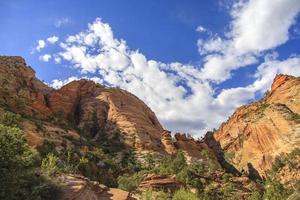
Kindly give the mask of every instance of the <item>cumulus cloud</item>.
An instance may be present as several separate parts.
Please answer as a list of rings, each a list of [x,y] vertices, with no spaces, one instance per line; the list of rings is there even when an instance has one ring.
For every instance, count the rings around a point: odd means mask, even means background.
[[[197,32],[206,32],[208,30],[202,26],[198,26],[196,29]]]
[[[39,56],[39,60],[46,62],[48,62],[51,58],[52,56],[49,54],[46,54]]]
[[[72,76],[64,80],[56,79],[52,80],[51,83],[47,84],[51,87],[55,89],[58,89],[71,82],[74,81],[78,80],[83,79],[91,80],[99,84],[102,84],[103,83],[101,79],[98,77],[80,77]]]
[[[221,82],[231,78],[231,72],[241,67],[244,67],[257,62],[257,57],[259,57],[262,52],[276,47],[286,42],[289,38],[289,29],[294,23],[296,17],[300,10],[300,4],[298,0],[288,0],[284,1],[280,0],[251,0],[249,1],[239,1],[233,4],[231,12],[232,19],[230,32],[226,33],[224,38],[215,35],[207,40],[199,39],[198,42],[198,48],[201,55],[208,55],[203,59],[206,61],[202,70],[203,78],[217,82]]]
[[[57,36],[53,36],[48,38],[47,37],[47,41],[52,44],[56,43],[59,39]]]
[[[238,41],[247,36],[239,21],[243,18],[245,24],[244,14],[251,11],[253,2],[257,4],[256,0],[245,2],[239,4],[235,4],[231,13],[233,17],[232,28],[225,38],[215,35],[207,40],[199,39],[198,44],[200,53],[203,57],[203,66],[190,65],[176,62],[166,63],[149,59],[143,54],[137,50],[133,50],[128,47],[126,41],[122,39],[115,38],[111,27],[98,18],[93,23],[89,24],[87,30],[69,36],[59,44],[60,50],[53,56],[56,63],[62,60],[70,63],[83,73],[95,73],[99,78],[93,79],[99,83],[121,87],[136,95],[153,109],[165,127],[174,131],[184,131],[199,135],[203,134],[207,131],[217,127],[233,112],[236,107],[255,99],[255,93],[264,93],[269,87],[276,73],[282,73],[299,75],[300,56],[291,57],[285,60],[278,60],[274,54],[266,56],[263,51],[282,44],[283,39],[274,40],[267,43],[265,47],[259,46],[255,49],[249,44],[240,46]],[[232,71],[244,66],[256,63],[265,55],[265,60],[257,68],[257,72],[253,74],[254,82],[248,86],[224,89],[216,93],[214,84],[230,79]],[[297,6],[293,0],[287,5],[282,5],[282,1],[277,0],[270,4],[270,10],[282,13],[279,18],[288,25],[282,27],[281,33],[288,37],[288,29],[292,24],[297,12],[287,13],[277,11],[286,7]],[[73,80],[77,81],[78,77],[71,77],[65,80],[55,80],[50,84],[57,89]],[[251,20],[257,20],[263,23],[269,19],[263,14],[258,14],[259,18],[253,16]],[[264,5],[258,5],[258,12],[263,12]],[[243,39],[244,43],[256,41],[261,39],[247,40]],[[273,29],[280,32],[280,26]],[[274,34],[274,38],[281,34]],[[252,37],[260,37],[253,34]]]
[[[45,47],[46,46],[46,42],[43,40],[38,40],[36,48],[37,51],[39,51]]]

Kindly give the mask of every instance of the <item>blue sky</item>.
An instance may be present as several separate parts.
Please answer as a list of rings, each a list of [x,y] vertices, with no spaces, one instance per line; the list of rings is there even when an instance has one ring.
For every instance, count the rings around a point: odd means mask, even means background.
[[[300,76],[300,21],[299,17],[300,5],[299,0],[255,0],[245,1],[223,0],[209,1],[187,0],[144,1],[134,0],[123,1],[111,0],[68,1],[64,0],[43,1],[23,0],[0,1],[0,23],[1,27],[0,38],[0,55],[19,55],[24,57],[28,65],[32,66],[36,71],[38,78],[57,88],[70,81],[82,77],[91,78],[100,83],[123,88],[135,94],[149,105],[155,111],[165,128],[175,131],[189,132],[199,136],[207,131],[217,127],[239,106],[260,98],[270,86],[272,80],[277,73],[283,73]]]

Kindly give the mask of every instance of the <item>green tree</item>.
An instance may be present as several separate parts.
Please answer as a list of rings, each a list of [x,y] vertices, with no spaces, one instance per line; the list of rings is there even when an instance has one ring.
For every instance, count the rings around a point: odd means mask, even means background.
[[[27,144],[20,129],[15,127],[10,127],[0,124],[0,199],[11,200],[23,199],[26,200],[47,199],[56,198],[55,194],[58,194],[52,191],[56,190],[47,180],[41,177],[35,175],[35,170],[38,165],[38,160],[39,160],[37,152],[31,149]]]
[[[131,192],[135,191],[138,186],[142,180],[143,177],[145,173],[144,171],[141,171],[132,175],[128,175],[120,176],[118,178],[118,187],[121,189]]]
[[[284,188],[284,186],[278,181],[274,179],[267,178],[266,182],[265,183],[265,191],[263,197],[263,199],[272,200],[279,200],[286,199],[288,196],[290,192]]]

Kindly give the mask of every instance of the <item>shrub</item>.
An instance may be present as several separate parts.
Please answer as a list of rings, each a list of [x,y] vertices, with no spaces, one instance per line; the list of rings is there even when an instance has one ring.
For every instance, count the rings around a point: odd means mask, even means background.
[[[37,148],[39,152],[42,157],[46,157],[47,155],[47,154],[51,153],[55,153],[56,155],[56,151],[55,149],[56,145],[52,142],[48,140],[44,140],[43,144]]]
[[[198,199],[197,195],[189,191],[184,189],[179,189],[181,190],[177,190],[174,194],[172,200],[198,200]]]
[[[274,179],[275,180],[272,180],[268,178],[265,183],[265,189],[266,189],[263,196],[263,199],[274,200],[279,200],[286,199],[288,196],[290,192],[284,188],[284,186],[278,181]]]
[[[17,114],[10,112],[7,111],[7,112],[2,113],[0,116],[0,124],[3,124],[4,126],[15,127],[19,127],[21,119],[21,116],[18,114]]]
[[[128,175],[120,176],[118,178],[118,187],[121,189],[131,192],[135,191],[138,186],[142,180],[143,177],[145,172],[143,171],[138,172],[140,173],[136,173],[132,175]]]
[[[141,195],[141,200],[171,200],[170,195],[162,191],[157,191],[148,190],[144,191]]]
[[[42,172],[49,176],[50,176],[58,172],[59,170],[59,168],[57,164],[58,160],[58,157],[53,154],[54,153],[50,153],[42,160],[42,164],[41,166]]]
[[[170,157],[171,156],[166,156],[159,160],[159,164],[156,168],[156,172],[157,170],[159,174],[166,175],[172,175],[177,174],[187,166],[186,160],[183,152],[182,151],[178,151],[176,154]]]
[[[262,195],[257,191],[253,192],[247,199],[248,200],[261,200],[262,199]]]
[[[0,124],[0,199],[10,200],[25,199],[23,200],[40,199],[57,199],[54,191],[55,187],[42,177],[35,175],[35,170],[38,164],[39,158],[37,152],[31,149],[27,144],[24,138],[21,130],[15,127],[10,127]],[[13,124],[10,125],[14,126]]]

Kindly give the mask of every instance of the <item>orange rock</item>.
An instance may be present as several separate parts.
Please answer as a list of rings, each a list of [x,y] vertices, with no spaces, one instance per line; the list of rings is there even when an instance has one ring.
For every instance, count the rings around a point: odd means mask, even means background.
[[[173,191],[179,188],[180,188],[181,185],[182,184],[177,181],[176,181],[175,177],[172,177],[154,174],[150,174],[146,175],[140,184],[138,188],[141,192],[142,191],[150,189],[159,191],[160,190],[171,191],[169,190]]]
[[[113,188],[109,188],[94,181],[90,181],[90,180],[82,176],[78,175],[69,175],[61,174],[56,178],[58,182],[59,182],[61,186],[60,191],[61,189],[61,194],[59,200],[133,200],[137,199],[133,197],[132,196],[129,192],[124,191],[120,189]]]
[[[300,121],[299,117],[300,111],[300,79],[292,76],[281,75],[277,75],[273,82],[271,91],[260,101],[238,108],[230,118],[214,133],[212,138],[205,141],[219,154],[221,150],[227,153],[231,153],[233,156],[231,163],[238,169],[248,171],[250,165],[262,175],[270,169],[275,158],[282,153],[288,153],[300,145]]]

